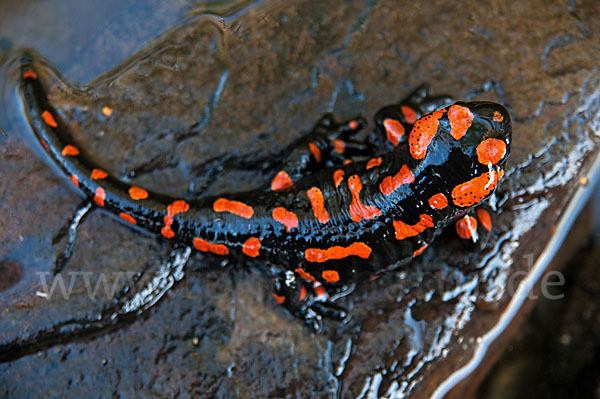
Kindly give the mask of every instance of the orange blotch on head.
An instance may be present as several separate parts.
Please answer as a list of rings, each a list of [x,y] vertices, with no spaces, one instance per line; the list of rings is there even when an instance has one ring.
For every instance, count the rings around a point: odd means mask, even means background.
[[[367,170],[378,166],[382,163],[382,158],[380,157],[376,157],[378,158],[373,158],[368,161],[366,165],[366,168]]]
[[[400,170],[396,175],[392,176],[388,176],[384,178],[379,187],[381,192],[386,196],[391,194],[403,184],[409,184],[414,182],[414,176],[410,169],[407,165],[403,165]]]
[[[409,135],[408,144],[409,142],[409,152],[413,158],[419,160],[425,157],[427,149],[437,132],[439,125],[439,120],[444,114],[445,110],[440,110],[424,116],[415,123]]]
[[[425,244],[413,252],[413,257],[416,257],[420,255],[428,248],[428,244]]]
[[[120,218],[130,223],[131,224],[136,225],[137,223],[134,217],[124,212],[121,212],[119,215]]]
[[[492,226],[492,222],[490,213],[484,209],[478,208],[476,210],[476,214],[477,218],[482,225],[487,231],[491,231]]]
[[[344,176],[344,171],[341,169],[337,169],[333,174],[333,178],[334,184],[336,188],[340,185],[343,180]]]
[[[322,272],[322,276],[325,281],[329,283],[335,283],[339,281],[340,279],[338,272],[334,270],[326,270]]]
[[[470,239],[476,233],[477,229],[477,220],[470,216],[465,216],[458,220],[455,224],[456,231],[459,236],[464,239]]]
[[[244,218],[249,219],[254,215],[254,209],[250,206],[239,201],[233,201],[222,198],[218,198],[213,205],[213,210],[216,212],[228,212]]]
[[[243,245],[243,246],[242,250],[244,254],[250,257],[258,257],[260,252],[261,244],[260,240],[256,237],[250,237]]]
[[[79,151],[75,146],[71,145],[66,145],[61,152],[61,155],[64,156],[75,156],[79,155],[80,152]]]
[[[397,146],[401,138],[405,133],[405,129],[402,123],[394,119],[388,118],[382,122],[386,132],[386,136],[388,140],[393,146]]]
[[[58,125],[54,117],[49,111],[45,110],[42,114],[42,118],[46,124],[54,128],[56,128]]]
[[[358,129],[359,125],[357,121],[356,120],[352,120],[348,123],[348,127],[352,130],[354,130]]]
[[[497,122],[501,122],[503,121],[503,117],[501,113],[499,111],[495,111],[493,114],[493,121]]]
[[[94,195],[93,199],[96,204],[101,207],[104,207],[105,203],[106,194],[104,189],[102,187],[98,187],[95,191],[95,195]]]
[[[469,108],[455,104],[450,107],[448,111],[448,117],[451,128],[450,134],[457,140],[461,139],[466,133],[466,132],[471,125],[473,120],[474,115]]]
[[[23,76],[24,80],[26,78],[37,79],[38,77],[38,75],[32,70],[28,70],[23,73]]]
[[[431,216],[426,214],[420,214],[420,221],[413,225],[409,225],[401,221],[393,221],[393,225],[395,230],[395,238],[398,240],[403,240],[403,239],[416,236],[422,232],[427,228],[433,227],[434,224]]]
[[[306,192],[309,199],[312,207],[313,213],[316,218],[320,223],[324,224],[329,222],[329,216],[327,211],[325,207],[323,194],[320,189],[316,187],[312,187]]]
[[[137,186],[132,186],[128,191],[128,192],[130,196],[133,200],[140,200],[148,198],[149,194],[146,190]]]
[[[446,196],[442,193],[438,193],[429,198],[428,202],[431,207],[435,209],[441,209],[445,208],[448,204],[448,200]]]
[[[296,268],[295,271],[298,275],[305,280],[310,281],[314,281],[316,280],[315,277],[305,271],[301,268]]]
[[[299,297],[299,300],[302,301],[306,298],[307,291],[304,285],[301,285]]]
[[[76,186],[74,187],[79,187],[79,180],[77,176],[77,175],[72,174],[69,178],[69,180]]]
[[[98,180],[105,179],[108,175],[106,172],[100,169],[95,168],[95,169],[92,170],[91,175],[91,179],[94,180]]]
[[[106,117],[110,117],[112,115],[113,111],[111,107],[107,106],[103,106],[101,110],[102,115]]]
[[[374,206],[370,205],[365,205],[361,202],[359,193],[362,189],[362,184],[358,175],[352,175],[348,180],[348,187],[351,192],[352,196],[352,201],[349,207],[349,211],[351,218],[354,222],[359,222],[363,219],[372,219],[377,216],[380,216],[381,214],[380,210]]]
[[[288,233],[292,228],[297,228],[299,223],[297,215],[293,212],[289,211],[282,207],[278,207],[272,210],[272,215],[273,219],[278,222],[283,224],[286,228]]]
[[[274,293],[272,295],[276,302],[281,305],[282,304],[285,302],[285,298],[284,296],[280,296]]]
[[[334,139],[332,140],[334,147],[334,151],[340,154],[343,154],[345,151],[345,143],[343,140],[339,139]]]
[[[351,256],[357,256],[364,259],[368,259],[372,251],[370,247],[366,244],[361,242],[356,242],[347,247],[338,246],[334,246],[326,249],[310,248],[305,251],[305,259],[310,262],[322,263],[331,260],[336,260]]]
[[[279,171],[274,178],[271,183],[271,188],[273,191],[277,191],[285,189],[292,186],[293,183],[291,179],[288,174],[284,171]]]
[[[478,162],[485,165],[491,164],[495,164],[502,160],[506,153],[506,144],[503,140],[492,138],[483,141],[476,147],[476,151],[478,156]]]
[[[309,149],[311,152],[317,163],[321,162],[321,152],[318,146],[312,142],[308,144]]]
[[[401,106],[401,111],[403,115],[406,122],[406,123],[410,124],[414,124],[417,120],[417,114],[411,107],[405,106]]]
[[[217,244],[211,243],[201,238],[195,237],[193,240],[193,245],[196,250],[204,252],[208,252],[213,253],[219,255],[229,255],[229,250],[225,245],[221,244]]]
[[[458,185],[451,191],[452,199],[455,205],[462,207],[466,207],[474,205],[481,201],[496,188],[498,180],[498,174],[492,170],[484,173],[464,183]]]

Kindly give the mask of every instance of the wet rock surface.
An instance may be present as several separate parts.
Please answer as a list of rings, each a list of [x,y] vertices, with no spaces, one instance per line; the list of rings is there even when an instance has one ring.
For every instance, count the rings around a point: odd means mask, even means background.
[[[65,243],[61,233],[81,201],[64,180],[32,153],[20,135],[13,114],[0,142],[0,271],[8,277],[0,284],[0,390],[7,397],[330,397],[425,397],[475,354],[480,339],[504,314],[517,287],[553,236],[570,225],[562,222],[578,199],[598,154],[600,123],[600,6],[593,1],[550,4],[540,1],[507,3],[439,1],[426,5],[401,1],[267,2],[231,19],[201,16],[174,30],[127,64],[91,83],[85,90],[56,81],[50,100],[74,128],[76,139],[109,172],[152,190],[186,198],[256,187],[267,183],[278,168],[278,153],[330,109],[347,116],[358,110],[369,118],[379,107],[396,101],[420,83],[429,82],[436,93],[450,93],[458,99],[489,100],[505,103],[514,118],[512,154],[495,202],[500,206],[490,242],[483,253],[466,253],[450,235],[441,237],[421,258],[401,270],[359,284],[340,303],[352,310],[351,324],[331,327],[326,334],[316,335],[272,302],[270,280],[248,265],[220,264],[220,260],[193,253],[183,269],[175,259],[188,259],[185,250],[132,230],[100,211],[90,213],[80,227],[73,257],[61,275],[70,295],[50,294],[52,265]],[[150,286],[158,303],[139,305],[139,294]],[[106,104],[114,110],[108,118],[100,111]]]

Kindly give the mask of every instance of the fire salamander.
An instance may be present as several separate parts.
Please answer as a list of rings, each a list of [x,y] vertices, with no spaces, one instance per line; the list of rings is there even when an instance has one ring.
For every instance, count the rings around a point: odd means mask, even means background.
[[[37,138],[51,159],[78,190],[97,206],[119,217],[123,222],[215,256],[255,260],[269,266],[274,278],[274,299],[313,326],[320,322],[322,316],[345,317],[344,311],[329,301],[333,294],[360,276],[371,276],[409,261],[422,253],[444,227],[455,222],[460,238],[473,241],[491,228],[491,217],[487,211],[477,206],[492,194],[503,175],[503,167],[510,151],[511,125],[509,112],[501,105],[489,102],[450,102],[447,97],[429,97],[424,89],[418,89],[401,102],[381,109],[375,116],[376,130],[370,136],[386,150],[375,156],[368,154],[376,145],[354,139],[354,135],[366,125],[361,118],[337,124],[330,115],[323,117],[310,133],[289,147],[281,170],[275,174],[269,187],[190,201],[153,193],[141,187],[120,181],[98,166],[91,165],[71,137],[69,127],[49,103],[42,83],[31,60],[21,62],[20,91],[29,122]]]

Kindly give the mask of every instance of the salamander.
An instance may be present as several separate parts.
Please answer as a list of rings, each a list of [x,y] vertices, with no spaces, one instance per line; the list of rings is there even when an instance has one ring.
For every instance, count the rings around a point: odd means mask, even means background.
[[[21,65],[20,92],[29,123],[39,142],[73,187],[92,201],[94,205],[115,215],[125,223],[217,257],[230,257],[268,264],[274,278],[274,299],[311,324],[320,320],[323,315],[345,316],[330,300],[333,292],[359,277],[375,275],[392,267],[397,268],[424,252],[443,228],[457,221],[457,231],[463,239],[472,239],[477,232],[477,222],[486,229],[491,228],[489,213],[475,209],[492,194],[503,176],[504,164],[510,152],[511,120],[506,108],[493,102],[456,102],[451,104],[444,98],[429,97],[425,91],[417,91],[401,102],[382,108],[375,116],[375,131],[385,150],[379,154],[369,154],[369,144],[352,138],[367,124],[359,118],[337,124],[330,114],[321,119],[310,133],[289,147],[282,168],[274,174],[270,185],[245,192],[235,192],[191,200],[173,198],[121,181],[93,163],[72,138],[69,127],[48,101],[43,83],[31,60],[25,58]]]

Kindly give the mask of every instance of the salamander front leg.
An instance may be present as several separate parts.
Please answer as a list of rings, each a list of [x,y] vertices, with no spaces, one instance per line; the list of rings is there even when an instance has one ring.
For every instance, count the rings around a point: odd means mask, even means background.
[[[472,209],[455,222],[455,230],[463,246],[469,250],[476,251],[482,250],[489,238],[492,226],[492,210],[488,205],[482,204],[476,208]]]

